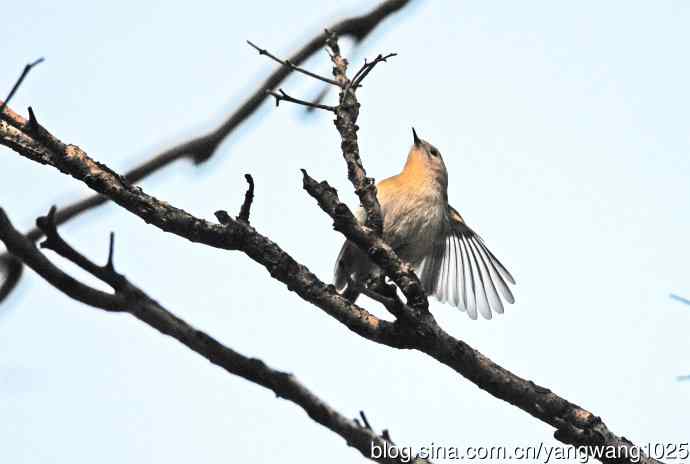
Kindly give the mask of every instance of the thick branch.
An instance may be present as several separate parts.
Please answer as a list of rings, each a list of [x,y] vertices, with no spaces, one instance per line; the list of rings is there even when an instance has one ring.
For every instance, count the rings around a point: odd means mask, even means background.
[[[131,182],[137,182],[176,161],[185,158],[192,158],[196,164],[204,162],[214,154],[218,146],[243,122],[259,107],[266,97],[266,92],[276,88],[293,70],[288,67],[281,67],[271,74],[254,93],[250,96],[215,130],[181,143],[153,156],[138,166],[125,173],[125,177]],[[381,22],[407,5],[410,0],[386,0],[368,13],[343,20],[331,26],[330,30],[339,35],[352,37],[357,44],[365,39]],[[58,209],[55,217],[57,224],[62,224],[79,215],[108,201],[108,196],[94,195]],[[0,303],[12,290],[20,278],[21,266],[19,262],[13,261],[10,255],[4,253],[0,258],[0,263],[8,277],[0,284]],[[298,65],[304,62],[315,53],[322,49],[328,36],[324,32],[317,35],[289,58],[289,62]],[[16,113],[5,111],[8,122],[16,127],[23,127],[27,121]],[[42,235],[40,229],[34,228],[27,235],[33,240],[38,240]]]
[[[54,167],[80,180],[96,191],[105,195],[140,218],[164,231],[176,234],[189,240],[219,248],[239,250],[267,269],[272,277],[280,281],[306,301],[310,302],[363,337],[392,347],[416,349],[447,365],[489,393],[520,408],[531,415],[556,428],[555,438],[568,444],[629,449],[633,444],[611,432],[600,418],[550,391],[516,375],[498,365],[465,343],[450,336],[430,317],[420,318],[413,324],[390,323],[377,318],[338,295],[333,287],[326,285],[274,243],[251,227],[239,221],[232,221],[224,225],[212,224],[148,195],[105,166],[93,160],[77,146],[64,144],[41,128],[39,139],[0,120],[0,142],[23,156]],[[601,458],[606,463],[631,463],[630,455],[617,459]],[[657,461],[644,456],[640,462],[645,464]]]
[[[286,399],[298,405],[315,421],[344,438],[349,446],[356,448],[366,457],[370,459],[372,445],[384,447],[386,439],[376,434],[370,426],[364,427],[339,413],[301,383],[294,375],[271,368],[259,359],[247,357],[225,346],[207,334],[193,327],[170,312],[112,268],[112,253],[109,253],[108,266],[99,266],[73,248],[60,236],[51,217],[55,209],[46,217],[38,219],[47,237],[44,247],[48,247],[117,290],[115,294],[102,296],[99,291],[80,283],[78,287],[68,287],[60,285],[51,276],[65,274],[37,249],[33,242],[14,228],[4,211],[0,208],[0,238],[12,253],[18,256],[35,271],[68,296],[91,306],[104,309],[103,299],[111,300],[107,306],[117,306],[164,334],[172,337],[216,365],[231,373],[271,390],[279,397]],[[401,457],[397,459],[377,459],[378,463],[406,463]],[[416,460],[420,463],[429,461]]]
[[[334,288],[321,282],[304,266],[297,262],[270,240],[257,232],[250,225],[228,218],[227,224],[219,225],[195,217],[183,210],[174,207],[147,194],[104,165],[93,160],[77,146],[63,144],[41,128],[48,145],[65,147],[59,153],[28,135],[0,120],[0,142],[29,158],[54,167],[84,182],[95,191],[108,196],[119,205],[162,230],[178,235],[192,241],[223,249],[240,250],[265,267],[273,277],[281,281],[303,298],[321,308],[359,334],[373,340],[387,339],[392,344],[393,324],[379,319],[338,295]]]

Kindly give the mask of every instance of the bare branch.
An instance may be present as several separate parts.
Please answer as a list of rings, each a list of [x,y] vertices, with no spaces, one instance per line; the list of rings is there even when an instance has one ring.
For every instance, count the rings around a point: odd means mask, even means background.
[[[113,264],[114,242],[114,234],[110,233],[109,251],[107,264],[103,266],[97,265],[85,256],[65,242],[57,231],[57,227],[54,220],[56,208],[54,205],[50,210],[47,216],[39,217],[36,221],[38,227],[44,232],[46,239],[40,245],[41,248],[49,249],[79,266],[81,268],[107,284],[116,291],[124,294],[132,290],[124,276],[116,272]]]
[[[402,290],[412,308],[399,304],[397,297],[387,298],[367,288],[361,289],[364,293],[381,302],[397,318],[403,321],[414,319],[410,315],[412,311],[417,311],[416,317],[430,316],[428,312],[428,299],[418,278],[409,264],[402,262],[392,249],[381,239],[383,223],[374,180],[367,177],[360,158],[356,132],[359,105],[355,93],[357,84],[350,81],[347,76],[347,60],[341,56],[337,37],[326,30],[328,36],[327,43],[334,66],[333,73],[337,81],[342,87],[339,99],[339,105],[333,109],[337,116],[335,122],[342,139],[341,145],[343,154],[348,166],[348,176],[352,182],[366,212],[366,230],[362,228],[347,207],[338,200],[336,191],[324,182],[318,185],[303,169],[304,179],[304,188],[318,201],[320,206],[334,219],[334,227],[345,234],[347,238],[354,238],[355,243],[371,257]],[[379,55],[372,63],[366,63],[355,76],[360,81],[379,63],[394,55],[390,54],[385,56]],[[282,98],[289,101],[296,101],[280,90],[282,97],[276,94],[276,106]],[[298,103],[309,106],[314,104],[298,100]],[[376,242],[376,247],[368,246],[372,241]]]
[[[2,116],[7,105],[8,105],[25,78],[31,70],[34,67],[44,61],[43,56],[33,62],[26,64],[21,74],[10,91],[8,95],[4,101],[0,102],[0,116]]]
[[[12,226],[4,211],[0,207],[0,239],[12,254],[34,270],[52,285],[75,300],[104,310],[116,312],[122,311],[126,304],[124,297],[104,292],[93,288],[80,282],[53,265],[38,249],[32,241],[28,240]]]
[[[347,70],[348,62],[341,54],[336,34],[327,30],[327,38],[326,43],[331,52],[331,60],[334,64],[333,73],[335,80],[341,83],[343,88],[339,95],[339,104],[336,109],[336,119],[335,124],[341,136],[342,141],[341,148],[348,167],[348,177],[353,185],[363,207],[366,213],[366,225],[372,229],[377,235],[382,236],[383,222],[380,205],[377,198],[377,192],[374,179],[367,176],[359,155],[359,150],[357,134],[358,127],[356,123],[358,118],[360,105],[357,100],[355,93],[356,87],[352,86],[347,76]]]
[[[107,263],[105,267],[114,273],[114,232],[110,231],[109,242],[109,250]]]
[[[271,53],[267,50],[259,47],[247,39],[247,43],[252,47],[258,51],[260,55],[264,55],[281,64],[295,71],[299,72],[316,79],[339,87],[342,86],[338,82],[334,80],[311,72],[296,65],[290,61],[281,59],[277,57]]]
[[[393,57],[397,56],[397,53],[390,53],[384,56],[380,54],[371,62],[367,62],[366,59],[364,64],[360,70],[356,73],[352,79],[352,86],[356,88],[361,86],[361,83],[364,79],[378,63],[383,62],[387,62],[387,59]]]
[[[335,112],[336,108],[332,106],[324,105],[319,103],[315,103],[295,98],[289,95],[281,89],[279,89],[279,93],[272,91],[267,91],[267,93],[275,98],[276,106],[279,106],[280,101],[285,101],[297,104],[316,109],[326,110],[331,112]]]
[[[77,251],[60,236],[53,222],[55,208],[46,216],[38,220],[45,229],[47,239],[44,245],[110,285],[118,291],[113,295],[95,297],[99,291],[80,283],[78,289],[52,284],[68,296],[75,298],[75,290],[79,295],[79,300],[88,305],[103,309],[103,297],[112,300],[107,306],[117,306],[164,334],[172,337],[216,365],[227,371],[273,391],[277,396],[288,400],[298,405],[315,421],[344,438],[349,446],[356,448],[365,457],[379,462],[401,464],[406,461],[401,456],[395,459],[390,457],[372,458],[371,451],[373,445],[383,447],[385,439],[378,435],[370,428],[363,428],[334,409],[303,385],[294,375],[271,368],[259,359],[247,357],[223,345],[209,335],[193,327],[173,314],[121,275],[105,266],[99,266]],[[12,225],[4,211],[0,208],[0,238],[8,248],[39,274],[50,281],[49,275],[66,275],[35,247],[32,241],[18,232]],[[112,263],[112,238],[111,234],[109,263]]]
[[[129,182],[137,182],[165,167],[183,158],[190,158],[197,164],[204,162],[214,154],[217,148],[238,126],[253,114],[266,98],[266,91],[274,89],[292,72],[290,68],[283,66],[270,75],[253,94],[248,97],[241,105],[230,114],[224,122],[213,131],[188,140],[155,155],[124,174]],[[356,43],[361,42],[384,20],[407,5],[410,0],[385,0],[366,14],[345,19],[331,26],[330,30],[342,36],[352,37]],[[107,196],[94,195],[58,209],[55,216],[56,224],[62,224],[87,211],[103,204],[109,200]],[[0,304],[17,284],[21,275],[21,263],[6,253],[0,256],[0,264],[7,276],[0,284]],[[304,62],[315,53],[322,49],[328,36],[323,32],[314,37],[288,59],[291,63],[298,65]],[[24,118],[6,108],[3,115],[13,127],[24,127],[27,122]],[[26,235],[34,241],[42,237],[40,229],[34,228]]]
[[[0,142],[25,157],[51,166],[85,183],[94,190],[105,195],[146,222],[164,231],[213,247],[241,251],[268,270],[272,277],[280,281],[306,301],[311,303],[364,338],[393,347],[419,350],[446,365],[494,396],[515,406],[555,428],[554,437],[564,443],[601,449],[616,449],[618,454],[615,459],[604,454],[601,460],[606,463],[632,463],[632,443],[612,433],[599,417],[543,387],[518,376],[498,365],[470,346],[446,333],[431,316],[417,318],[412,322],[392,323],[379,319],[338,295],[333,286],[326,285],[273,242],[246,224],[231,219],[226,225],[212,224],[148,195],[106,166],[93,160],[77,146],[64,144],[48,133],[50,144],[42,142],[4,121],[0,121]],[[43,262],[36,262],[35,247],[24,244],[17,247],[8,246],[14,254],[31,266],[40,268]],[[67,276],[48,273],[43,277],[58,288],[65,288],[63,280]],[[638,462],[645,464],[659,462],[644,455]],[[113,295],[103,294],[109,299]]]

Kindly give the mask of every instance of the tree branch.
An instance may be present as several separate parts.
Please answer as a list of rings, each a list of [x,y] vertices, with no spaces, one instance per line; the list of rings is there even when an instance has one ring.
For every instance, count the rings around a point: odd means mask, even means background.
[[[294,98],[286,94],[283,90],[279,89],[280,94],[273,92],[268,92],[276,98],[276,106],[283,100],[312,108],[325,109],[336,113],[336,119],[335,123],[342,138],[342,152],[348,166],[348,176],[353,185],[363,207],[367,214],[366,224],[377,234],[381,236],[383,226],[382,217],[376,193],[375,179],[367,177],[359,156],[359,150],[357,136],[358,127],[356,123],[359,112],[359,105],[355,95],[355,91],[361,79],[357,82],[351,81],[347,76],[347,60],[341,56],[336,34],[326,29],[326,44],[331,51],[330,56],[334,65],[333,74],[335,78],[334,83],[341,88],[338,106],[334,107],[306,101]],[[366,64],[356,75],[363,79],[377,63],[396,54],[390,54],[385,57],[380,55],[371,63]],[[249,43],[263,54],[280,63],[285,62],[265,50]]]
[[[275,98],[276,107],[279,106],[280,101],[285,101],[297,104],[315,109],[320,109],[332,112],[335,112],[336,108],[335,107],[318,103],[315,103],[295,98],[289,95],[281,89],[278,89],[278,92],[272,91],[267,91],[267,93]]]
[[[277,57],[271,53],[267,50],[259,47],[247,39],[247,43],[253,48],[258,51],[259,54],[267,56],[273,60],[293,70],[304,74],[318,80],[340,87],[340,83],[332,79],[316,74],[298,66],[293,63],[289,60],[283,60]]]
[[[336,126],[341,136],[341,149],[348,166],[348,175],[355,188],[366,213],[366,229],[359,226],[358,222],[346,206],[339,202],[336,191],[326,183],[317,184],[304,169],[304,188],[318,201],[320,206],[334,219],[334,227],[345,234],[347,238],[356,237],[353,241],[377,263],[401,289],[407,298],[407,302],[412,308],[398,304],[394,301],[385,304],[386,308],[403,321],[409,318],[408,311],[416,311],[421,315],[430,316],[428,312],[428,300],[420,282],[413,269],[408,263],[404,263],[386,243],[381,239],[383,222],[379,203],[377,198],[374,179],[366,177],[366,172],[360,159],[356,132],[359,105],[355,92],[357,84],[347,77],[347,62],[341,55],[336,35],[329,33],[327,44],[331,51],[331,59],[334,64],[333,73],[341,88],[338,107],[327,107],[336,113]],[[356,75],[359,82],[380,62],[396,54],[389,54],[385,56],[380,55],[373,61],[364,65]],[[314,104],[291,98],[280,89],[282,96],[276,95],[276,105],[281,99],[309,106]]]
[[[225,225],[212,224],[145,193],[106,166],[91,159],[85,152],[75,145],[65,145],[41,127],[39,131],[40,138],[0,120],[0,142],[25,157],[51,166],[82,181],[94,190],[108,197],[146,222],[162,230],[212,247],[241,251],[268,270],[272,277],[280,281],[306,301],[312,303],[359,335],[370,340],[396,348],[409,348],[423,352],[453,369],[486,391],[556,428],[554,438],[568,444],[618,450],[618,453],[629,453],[613,460],[605,454],[601,460],[606,463],[632,463],[630,450],[632,443],[612,433],[600,418],[545,388],[511,373],[468,345],[446,333],[432,317],[418,318],[412,323],[389,322],[379,319],[338,295],[334,288],[323,283],[303,265],[297,262],[276,244],[243,222],[231,220]],[[19,257],[29,263],[26,250],[27,246],[19,248]],[[645,464],[659,462],[645,456],[639,462]],[[61,283],[52,281],[47,279],[56,286]]]
[[[297,404],[315,421],[344,438],[349,446],[356,448],[364,457],[383,463],[400,463],[408,462],[402,457],[372,459],[371,454],[372,446],[385,447],[387,439],[376,434],[369,424],[365,427],[339,413],[301,383],[294,375],[271,368],[259,359],[247,357],[225,346],[207,334],[193,327],[170,312],[129,281],[124,275],[117,273],[112,265],[113,240],[111,235],[108,264],[104,266],[99,266],[73,248],[58,233],[54,220],[55,208],[53,207],[48,215],[36,221],[47,236],[42,248],[49,248],[115,289],[115,294],[106,294],[81,283],[77,286],[64,285],[52,277],[58,275],[76,282],[56,266],[42,253],[37,249],[33,242],[15,229],[4,211],[0,207],[0,238],[10,251],[66,295],[93,307],[104,309],[115,307],[132,315],[160,332],[173,338],[231,374],[236,375],[273,391],[277,396]],[[419,463],[430,461],[418,459]]]
[[[25,78],[31,70],[34,67],[44,61],[43,56],[33,62],[26,64],[22,72],[7,96],[4,101],[0,101],[0,117],[2,116],[7,105],[8,105]]]
[[[365,58],[365,63],[355,75],[352,79],[352,86],[355,88],[361,87],[361,83],[364,79],[378,63],[383,62],[387,62],[387,59],[398,55],[395,53],[390,53],[384,56],[380,54],[371,62],[367,62]]]
[[[327,31],[328,36],[326,44],[331,51],[331,60],[334,64],[333,73],[336,80],[341,83],[343,88],[339,95],[339,104],[336,110],[336,117],[335,124],[341,136],[341,150],[348,167],[348,177],[353,185],[363,207],[366,213],[366,225],[374,231],[377,235],[381,236],[383,231],[383,220],[377,196],[377,191],[374,179],[367,176],[360,157],[357,134],[358,127],[356,123],[358,118],[360,105],[355,94],[356,88],[347,76],[348,61],[341,55],[336,33]]]
[[[274,89],[292,72],[291,68],[283,66],[270,75],[255,92],[244,101],[237,109],[232,112],[222,124],[213,131],[188,140],[155,155],[124,174],[128,181],[133,183],[141,180],[174,162],[184,158],[191,158],[196,164],[203,163],[215,153],[217,148],[237,127],[254,113],[266,97],[266,91]],[[357,44],[363,41],[381,22],[407,5],[411,0],[385,0],[366,14],[345,19],[331,26],[330,30],[342,36],[352,37]],[[108,196],[94,195],[58,209],[55,216],[56,224],[62,224],[87,211],[103,204],[109,200]],[[0,256],[0,265],[7,276],[0,284],[0,303],[14,289],[21,275],[21,264],[6,253]],[[323,47],[328,36],[323,32],[313,38],[289,58],[289,62],[298,65],[304,62]],[[3,115],[14,127],[23,127],[27,121],[16,113],[6,111]],[[27,234],[30,239],[37,240],[43,236],[39,228],[34,228]]]

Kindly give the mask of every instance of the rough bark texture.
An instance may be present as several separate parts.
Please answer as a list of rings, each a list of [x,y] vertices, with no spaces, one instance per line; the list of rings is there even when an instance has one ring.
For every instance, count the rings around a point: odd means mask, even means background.
[[[190,158],[197,164],[202,163],[214,155],[218,146],[241,124],[254,113],[266,98],[266,92],[275,89],[295,69],[290,66],[283,66],[271,74],[254,93],[245,100],[238,108],[233,111],[221,125],[211,132],[192,138],[153,156],[123,175],[131,182],[137,182],[163,168],[181,159]],[[329,30],[341,36],[351,37],[358,43],[365,39],[381,22],[407,5],[410,0],[386,0],[366,14],[346,19],[331,26]],[[107,196],[94,195],[58,209],[56,216],[57,223],[62,224],[86,211],[101,205],[109,200]],[[8,275],[0,285],[0,303],[14,289],[21,276],[21,263],[7,254],[1,254],[0,259],[1,270]],[[325,31],[316,36],[290,57],[288,61],[297,66],[322,49],[328,36]],[[34,228],[27,235],[33,240],[39,240],[42,235],[40,229]],[[15,113],[7,113],[7,117],[21,123],[23,118]],[[16,90],[23,79],[19,79],[10,95]],[[3,101],[0,105],[4,110],[5,105]],[[26,66],[34,66],[38,61]],[[25,69],[23,76],[29,71]]]
[[[127,312],[160,332],[177,340],[212,363],[231,373],[271,390],[278,396],[298,405],[315,421],[344,438],[348,444],[361,452],[363,456],[371,459],[370,451],[373,444],[379,447],[390,446],[390,441],[384,435],[380,436],[369,426],[362,426],[356,421],[342,415],[302,384],[294,375],[271,368],[259,359],[247,357],[225,346],[204,332],[193,327],[166,309],[116,271],[113,266],[112,255],[112,235],[109,262],[100,267],[78,252],[62,239],[55,226],[53,209],[48,217],[38,218],[38,226],[46,235],[46,241],[41,244],[41,248],[49,248],[111,286],[115,292],[111,294],[95,289],[77,281],[54,265],[36,246],[32,240],[18,232],[13,226],[4,211],[0,207],[0,239],[12,253],[63,293],[88,305],[110,311]],[[399,464],[407,462],[401,458],[394,459],[386,456],[375,460],[382,463]],[[430,461],[416,458],[415,463],[422,464]]]
[[[381,56],[364,66],[351,81],[347,76],[347,63],[340,53],[335,37],[327,32],[323,38],[332,51],[334,81],[341,87],[338,106],[333,108],[336,126],[341,136],[341,150],[348,167],[348,175],[367,214],[367,224],[358,223],[347,206],[340,202],[336,192],[326,182],[318,183],[304,173],[304,187],[318,202],[320,207],[333,218],[335,228],[367,253],[406,296],[405,304],[393,293],[381,295],[381,299],[396,317],[394,323],[380,319],[342,297],[276,244],[249,225],[250,193],[237,220],[222,211],[215,213],[222,224],[211,223],[147,194],[132,181],[91,158],[77,146],[63,143],[40,125],[31,109],[28,122],[6,107],[0,121],[0,143],[31,160],[51,166],[83,182],[99,194],[111,200],[153,226],[191,241],[222,249],[240,251],[267,269],[271,277],[284,283],[286,287],[366,339],[395,348],[415,349],[448,366],[492,395],[513,405],[555,428],[555,438],[567,444],[627,449],[633,446],[629,441],[612,433],[599,417],[547,389],[508,371],[462,341],[447,334],[427,310],[428,303],[416,275],[381,238],[381,214],[373,179],[367,177],[359,155],[356,124],[359,108],[356,93],[358,85],[377,63],[386,60]],[[25,262],[52,284],[76,299],[107,310],[128,312],[178,340],[229,371],[272,389],[277,389],[302,406],[316,420],[342,435],[349,434],[348,442],[358,447],[371,444],[374,437],[337,418],[290,377],[266,367],[263,363],[243,357],[181,321],[126,281],[116,279],[111,259],[108,268],[99,268],[76,256],[69,258],[115,288],[114,295],[98,291],[77,282],[53,266],[28,239],[14,230],[5,216],[0,214],[0,237],[14,255]],[[51,225],[60,220],[54,211],[40,228],[49,235],[47,246],[57,250],[67,248]],[[601,457],[604,463],[630,463],[635,453],[623,452],[618,458]],[[658,462],[644,456],[639,463]]]
[[[494,396],[512,404],[555,428],[555,438],[567,444],[626,448],[632,446],[630,442],[612,433],[600,418],[550,391],[508,371],[465,343],[452,337],[441,328],[429,313],[411,320],[383,321],[338,295],[332,285],[327,285],[273,242],[244,222],[231,220],[223,225],[208,222],[147,194],[104,165],[93,160],[77,146],[64,144],[49,133],[32,118],[24,127],[16,127],[0,120],[0,143],[9,147],[21,155],[38,162],[49,165],[81,181],[155,227],[195,242],[218,248],[241,251],[266,268],[272,277],[280,281],[306,301],[312,303],[356,333],[370,340],[393,347],[415,349],[425,353],[456,371]],[[377,246],[376,241],[369,241],[372,232],[359,230],[360,237],[347,236],[369,249]],[[632,462],[622,457],[615,460],[603,459],[603,462]],[[641,462],[646,463],[657,462],[645,456]],[[351,222],[350,227],[355,229],[365,227]],[[346,206],[338,208],[344,216]]]

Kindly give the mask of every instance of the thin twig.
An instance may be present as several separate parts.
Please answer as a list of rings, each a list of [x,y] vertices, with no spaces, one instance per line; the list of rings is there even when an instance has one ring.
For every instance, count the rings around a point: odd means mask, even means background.
[[[334,80],[317,74],[300,67],[288,60],[284,60],[277,57],[267,50],[259,47],[247,39],[247,43],[252,47],[258,51],[260,55],[264,55],[281,64],[295,71],[299,72],[316,79],[336,86],[341,87],[341,86],[338,82]]]
[[[364,412],[365,411],[360,410],[359,414],[363,422],[365,427],[369,430],[373,431],[374,430],[368,420]]]
[[[331,112],[335,112],[336,108],[332,106],[325,105],[295,98],[289,95],[281,89],[278,89],[279,94],[274,91],[267,91],[266,93],[274,97],[275,99],[276,106],[279,106],[280,101],[285,101],[313,108],[318,109],[326,110]]]
[[[351,80],[354,88],[360,87],[361,83],[364,79],[378,63],[383,62],[387,62],[387,59],[393,57],[397,56],[397,53],[390,53],[384,56],[380,54],[371,62],[367,62],[366,59],[364,64]]]
[[[44,61],[43,56],[33,62],[26,64],[21,74],[17,80],[6,98],[3,102],[0,102],[0,115],[3,114],[6,107],[10,102],[15,93],[18,89],[25,78],[31,70],[34,67]]]
[[[106,268],[114,272],[114,245],[115,235],[113,231],[111,231],[109,237],[109,248],[108,257],[106,265]]]
[[[284,66],[274,71],[240,106],[230,113],[226,120],[213,131],[198,136],[156,154],[124,174],[128,181],[134,183],[183,158],[190,158],[197,164],[203,163],[216,153],[217,147],[242,123],[253,114],[266,98],[266,90],[275,89],[293,70]],[[410,3],[410,0],[385,0],[367,13],[344,19],[331,26],[329,29],[342,36],[348,36],[354,39],[355,44],[359,44],[384,20]],[[110,199],[106,196],[94,195],[59,208],[55,216],[56,224],[62,224],[89,210],[104,204]],[[0,265],[6,276],[0,283],[0,304],[16,286],[21,276],[22,263],[8,253],[3,253],[0,257]],[[304,62],[315,53],[323,49],[327,37],[326,33],[320,32],[289,58],[290,62],[298,65]],[[16,127],[26,124],[26,120],[14,112],[10,115],[8,106],[3,116],[10,119]],[[43,237],[39,228],[32,228],[26,236],[35,241]]]

